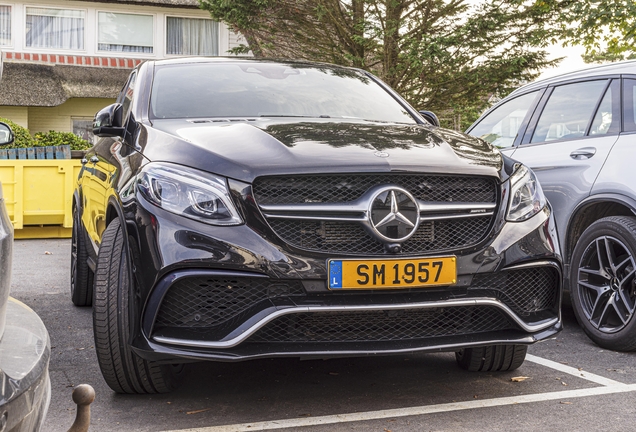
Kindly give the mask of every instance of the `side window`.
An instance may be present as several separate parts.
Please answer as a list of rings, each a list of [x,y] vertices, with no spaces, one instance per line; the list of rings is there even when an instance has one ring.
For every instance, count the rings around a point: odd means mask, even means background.
[[[552,93],[537,123],[531,142],[536,143],[557,140],[575,139],[584,136],[598,102],[607,84],[607,80],[597,80],[564,85],[556,87]]]
[[[623,130],[629,132],[636,132],[636,79],[625,79],[623,87],[623,112],[624,114],[623,118],[624,124]]]
[[[620,129],[620,81],[615,78],[607,90],[598,108],[588,134],[589,136],[608,135],[614,135],[619,133]]]
[[[522,123],[529,109],[541,91],[535,91],[515,98],[501,105],[492,111],[478,124],[470,131],[470,135],[479,137],[499,148],[506,148],[512,146],[518,133]]]

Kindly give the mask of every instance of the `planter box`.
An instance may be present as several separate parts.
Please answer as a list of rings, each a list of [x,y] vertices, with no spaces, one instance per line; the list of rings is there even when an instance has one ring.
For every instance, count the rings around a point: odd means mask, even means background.
[[[37,238],[70,237],[72,226],[72,199],[77,177],[82,166],[80,160],[74,159],[31,160],[27,159],[15,159],[13,160],[0,160],[0,180],[3,188],[6,207],[15,230],[15,238]]]

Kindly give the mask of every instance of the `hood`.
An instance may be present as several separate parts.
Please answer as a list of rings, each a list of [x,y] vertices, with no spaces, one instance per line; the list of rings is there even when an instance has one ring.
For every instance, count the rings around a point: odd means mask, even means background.
[[[167,161],[185,165],[250,183],[258,176],[269,175],[360,172],[419,172],[494,176],[502,178],[503,158],[498,151],[482,140],[452,131],[421,125],[414,125],[325,120],[301,121],[262,119],[246,119],[235,121],[223,120],[154,120],[152,126],[143,130],[140,140],[144,154],[150,161]]]

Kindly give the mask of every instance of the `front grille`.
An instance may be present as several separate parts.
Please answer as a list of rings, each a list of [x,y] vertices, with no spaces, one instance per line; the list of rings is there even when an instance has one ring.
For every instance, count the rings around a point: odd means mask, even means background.
[[[249,342],[361,342],[411,340],[424,338],[463,335],[502,330],[514,328],[506,316],[496,308],[487,306],[483,307],[470,306],[450,308],[338,312],[318,312],[289,315],[283,316],[269,323],[250,338]]]
[[[560,278],[559,273],[555,268],[546,266],[504,271],[496,273],[479,274],[474,277],[469,290],[485,290],[492,291],[494,295],[511,308],[516,313],[522,316],[526,316],[532,313],[550,309],[555,307],[557,300]]]
[[[360,224],[350,222],[330,221],[312,221],[288,219],[278,219],[270,218],[268,222],[277,235],[288,244],[301,249],[326,253],[333,253],[371,255],[380,255],[385,253],[384,245],[368,234]],[[431,221],[422,221],[416,233],[409,239],[402,244],[402,252],[408,254],[414,254],[445,251],[464,248],[476,245],[487,235],[491,220],[490,216],[461,219],[454,219]]]
[[[170,287],[161,304],[155,324],[156,327],[170,327],[195,329],[200,328],[206,330],[222,324],[236,317],[258,303],[271,298],[305,294],[300,281],[288,281],[274,282],[267,278],[236,277],[238,278],[192,277],[179,280]]]
[[[361,197],[366,191],[375,186],[389,184],[399,186],[407,190],[416,198],[424,201],[435,202],[496,202],[497,185],[493,179],[480,177],[472,177],[416,174],[343,174],[341,175],[316,175],[260,177],[255,180],[253,186],[254,197],[260,205],[275,204],[287,204],[317,202],[326,202],[333,203],[353,201]]]

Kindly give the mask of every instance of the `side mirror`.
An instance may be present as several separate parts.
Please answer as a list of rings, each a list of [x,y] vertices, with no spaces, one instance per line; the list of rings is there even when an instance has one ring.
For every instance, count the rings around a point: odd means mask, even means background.
[[[95,115],[93,123],[93,134],[100,137],[124,136],[125,128],[123,127],[122,120],[123,108],[121,104],[115,103],[104,108]]]
[[[5,124],[7,123],[0,122],[0,146],[3,145],[7,145],[13,143],[15,138],[12,130],[9,125]]]
[[[433,112],[424,110],[419,111],[419,112],[425,120],[429,123],[434,126],[440,127],[440,123],[438,118]]]

